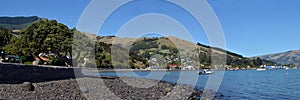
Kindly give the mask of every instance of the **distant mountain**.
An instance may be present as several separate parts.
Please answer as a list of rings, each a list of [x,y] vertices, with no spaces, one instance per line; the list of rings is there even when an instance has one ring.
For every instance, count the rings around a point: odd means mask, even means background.
[[[300,50],[294,50],[292,51],[283,52],[281,53],[271,54],[260,56],[259,57],[263,59],[269,60],[277,63],[285,64],[289,64],[298,65],[296,66],[300,65]]]
[[[19,17],[0,17],[0,27],[5,29],[14,30],[22,30],[26,28],[32,24],[32,23],[42,20],[44,20],[44,18],[40,18],[36,16],[25,17],[21,16]]]

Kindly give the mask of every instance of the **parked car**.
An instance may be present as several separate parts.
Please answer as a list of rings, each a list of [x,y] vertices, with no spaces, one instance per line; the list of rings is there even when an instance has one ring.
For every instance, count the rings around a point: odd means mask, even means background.
[[[20,61],[20,57],[19,56],[11,55],[7,55],[3,58],[5,59],[2,59],[2,62],[8,62],[15,63],[19,63]]]

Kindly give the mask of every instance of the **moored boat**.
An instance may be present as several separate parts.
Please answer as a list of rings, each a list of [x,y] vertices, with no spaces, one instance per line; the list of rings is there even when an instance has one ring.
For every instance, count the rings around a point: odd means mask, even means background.
[[[258,68],[257,71],[265,71],[267,69],[262,68]]]
[[[203,71],[199,71],[198,74],[201,75],[206,75],[214,73],[212,72],[214,71],[206,70],[201,70]]]

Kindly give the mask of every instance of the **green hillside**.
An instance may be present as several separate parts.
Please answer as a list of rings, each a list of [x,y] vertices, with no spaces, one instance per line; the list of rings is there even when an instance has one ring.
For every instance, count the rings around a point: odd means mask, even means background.
[[[41,20],[43,19],[36,16],[31,16],[29,17],[0,17],[0,27],[11,30],[22,30],[26,28],[32,24],[34,22],[36,22]]]

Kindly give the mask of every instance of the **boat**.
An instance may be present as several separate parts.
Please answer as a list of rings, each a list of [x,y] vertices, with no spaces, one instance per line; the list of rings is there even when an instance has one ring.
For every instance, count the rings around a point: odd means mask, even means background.
[[[265,71],[267,69],[262,68],[258,68],[257,71]]]
[[[214,71],[206,70],[201,70],[203,71],[199,71],[198,74],[201,75],[206,75],[214,73],[212,72]]]
[[[288,70],[290,68],[286,67],[285,70]]]

